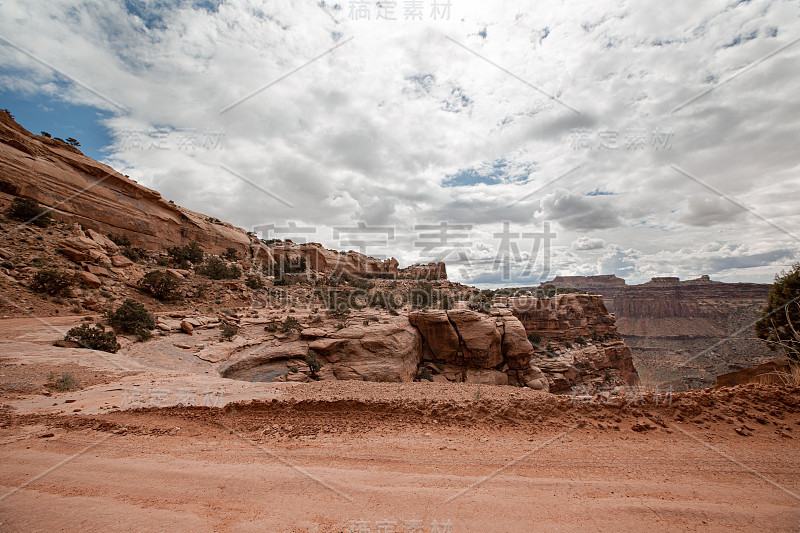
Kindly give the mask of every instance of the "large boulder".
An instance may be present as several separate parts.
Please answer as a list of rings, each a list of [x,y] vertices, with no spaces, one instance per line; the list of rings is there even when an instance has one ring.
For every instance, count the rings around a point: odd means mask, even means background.
[[[505,360],[511,370],[523,370],[527,368],[534,351],[532,344],[528,339],[526,331],[523,325],[516,317],[510,316],[504,316],[499,319],[503,322],[504,330],[502,340],[502,349]]]
[[[448,364],[463,365],[463,355],[460,349],[460,341],[457,333],[445,310],[427,310],[425,311],[412,311],[408,317],[411,324],[418,328],[422,336],[423,360],[436,361]]]
[[[474,311],[461,309],[453,309],[446,312],[460,338],[464,365],[471,368],[494,368],[500,366],[503,362],[502,345],[502,335],[497,326],[495,318]]]
[[[290,368],[301,364],[305,365],[304,360],[308,352],[308,343],[301,341],[296,341],[275,345],[265,343],[245,351],[238,355],[235,360],[224,365],[218,370],[223,377],[244,381],[271,382],[269,381],[285,380]]]
[[[420,361],[421,341],[419,332],[410,323],[406,317],[397,317],[387,323],[373,324],[366,326],[351,326],[335,332],[328,337],[311,341],[308,345],[311,350],[318,353],[330,364],[336,379],[399,382],[413,381]]]

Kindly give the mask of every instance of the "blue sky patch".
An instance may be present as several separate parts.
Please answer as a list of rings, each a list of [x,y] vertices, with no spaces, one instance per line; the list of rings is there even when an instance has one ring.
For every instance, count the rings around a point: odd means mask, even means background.
[[[502,183],[525,183],[529,178],[531,172],[535,170],[536,164],[531,164],[513,165],[507,159],[503,158],[479,166],[460,170],[454,174],[446,176],[442,184],[444,187],[467,187],[481,184],[490,185],[494,185]]]
[[[28,130],[35,134],[45,131],[56,137],[62,138],[73,137],[81,143],[80,151],[93,159],[100,160],[104,157],[103,148],[111,144],[112,140],[109,130],[102,125],[103,119],[108,118],[113,114],[90,106],[70,104],[43,94],[27,95],[6,90],[0,90],[0,108],[8,109],[18,123]]]

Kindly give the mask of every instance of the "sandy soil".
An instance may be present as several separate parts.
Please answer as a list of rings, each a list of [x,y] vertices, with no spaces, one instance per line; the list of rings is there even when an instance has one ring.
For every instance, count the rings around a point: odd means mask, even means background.
[[[303,384],[246,383],[220,379],[211,366],[181,354],[159,362],[153,354],[177,339],[159,339],[150,352],[139,346],[111,355],[50,347],[38,325],[0,320],[0,380],[4,405],[0,415],[0,530],[5,531],[409,531],[732,531],[800,531],[800,390],[753,386],[661,396],[635,394],[620,400],[581,402],[529,390],[463,384],[334,382]],[[92,377],[80,391],[48,393],[38,385],[41,376],[61,367],[77,369]],[[22,376],[35,385],[32,389],[9,387]]]

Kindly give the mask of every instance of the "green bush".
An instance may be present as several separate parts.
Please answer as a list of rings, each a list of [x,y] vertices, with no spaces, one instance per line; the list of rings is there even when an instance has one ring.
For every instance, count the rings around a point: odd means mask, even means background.
[[[245,283],[247,287],[256,290],[264,288],[264,283],[261,277],[257,275],[248,275]]]
[[[236,249],[232,247],[228,247],[227,246],[226,251],[223,255],[223,258],[230,261],[235,261],[239,259],[238,253]]]
[[[125,246],[120,249],[122,255],[135,262],[139,262],[142,258],[146,257],[146,251],[141,248],[129,246]]]
[[[127,235],[118,235],[108,234],[108,237],[112,242],[121,247],[130,247],[132,243]]]
[[[81,385],[80,381],[68,372],[62,372],[61,376],[57,376],[53,373],[48,374],[48,380],[55,389],[64,392],[79,389]]]
[[[581,346],[584,346],[588,344],[586,340],[583,337],[579,336],[575,339],[575,341],[576,343]]]
[[[317,353],[313,350],[309,350],[308,354],[306,355],[304,359],[310,370],[310,375],[312,378],[316,378],[318,372],[321,368],[323,366],[322,363],[317,356]]]
[[[492,306],[491,298],[488,294],[482,293],[471,297],[468,304],[469,308],[476,311],[488,314],[491,312],[491,304]]]
[[[284,321],[281,326],[282,332],[288,332],[294,330],[300,330],[300,325],[298,321],[295,317],[286,317]]]
[[[231,279],[238,279],[241,275],[240,269],[235,265],[229,265],[224,261],[218,257],[214,256],[210,256],[206,259],[205,263],[197,268],[198,273],[214,280]]]
[[[30,288],[36,292],[45,293],[52,296],[63,295],[67,295],[75,280],[74,276],[56,269],[44,269],[39,271],[34,276]]]
[[[528,339],[535,348],[539,348],[541,344],[542,340],[542,336],[538,333],[534,332],[529,335],[528,334]]]
[[[800,300],[800,264],[796,264],[788,271],[782,271],[780,275],[776,275],[775,280],[770,289],[766,306],[762,310],[760,319],[755,325],[755,331],[758,338],[763,339],[772,350],[779,347],[795,365],[800,365]]]
[[[38,227],[48,227],[52,222],[49,210],[41,206],[36,200],[24,198],[15,198],[12,202],[8,210],[7,214],[10,218],[24,222],[29,222]]]
[[[164,301],[175,301],[184,299],[180,289],[182,284],[178,279],[164,271],[154,270],[146,274],[139,283],[141,289],[158,299]]]
[[[89,349],[104,351],[111,353],[116,353],[121,347],[117,340],[116,334],[112,331],[106,332],[104,326],[98,323],[93,326],[84,323],[69,330],[65,336],[65,340],[77,342],[82,346]]]
[[[221,334],[220,336],[220,340],[225,341],[230,341],[238,332],[238,328],[232,324],[226,323],[222,323],[220,330]]]
[[[197,241],[193,241],[182,247],[175,247],[168,249],[168,254],[177,265],[185,261],[195,264],[199,264],[203,262],[204,252]]]
[[[122,303],[118,309],[108,314],[108,320],[110,325],[118,331],[138,335],[143,339],[148,339],[152,336],[151,332],[155,327],[155,319],[152,314],[148,312],[142,304],[132,299],[127,299]]]

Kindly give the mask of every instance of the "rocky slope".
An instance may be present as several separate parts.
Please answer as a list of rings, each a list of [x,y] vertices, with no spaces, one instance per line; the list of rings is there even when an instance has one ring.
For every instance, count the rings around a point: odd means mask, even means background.
[[[766,362],[777,355],[754,337],[753,325],[766,301],[769,290],[769,284],[715,282],[704,276],[695,280],[682,281],[673,277],[654,278],[649,282],[638,285],[627,285],[623,279],[610,276],[569,277],[556,277],[553,281],[543,283],[560,287],[571,287],[602,295],[608,310],[615,314],[619,331],[632,350],[637,369],[648,382],[665,383],[677,389],[694,388],[713,385],[717,375]]]

